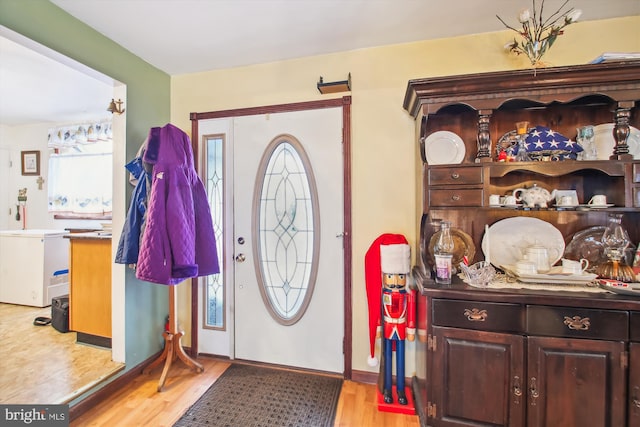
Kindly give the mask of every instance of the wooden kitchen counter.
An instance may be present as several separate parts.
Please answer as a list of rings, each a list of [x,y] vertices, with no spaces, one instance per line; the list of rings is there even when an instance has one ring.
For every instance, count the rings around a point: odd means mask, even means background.
[[[103,235],[96,232],[88,233],[73,233],[65,237],[70,238],[70,320],[70,329],[78,333],[78,341],[107,347],[111,347],[111,338],[112,334],[111,323],[112,306],[111,301],[111,273],[112,265],[111,242],[111,235]]]

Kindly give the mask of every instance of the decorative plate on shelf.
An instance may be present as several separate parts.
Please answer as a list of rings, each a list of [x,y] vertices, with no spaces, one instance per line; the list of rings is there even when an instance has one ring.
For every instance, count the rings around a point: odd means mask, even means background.
[[[425,138],[424,150],[427,163],[431,165],[448,164],[458,164],[463,162],[466,150],[463,140],[455,133],[448,131],[436,131]]]
[[[616,144],[613,134],[614,123],[608,123],[594,126],[594,142],[596,146],[598,160],[608,160],[613,153]],[[634,159],[640,159],[640,130],[630,125],[630,131],[627,143],[629,150]]]
[[[517,133],[515,129],[511,131],[507,132],[501,136],[496,144],[496,158],[502,151],[506,151],[513,150],[515,156],[515,149],[516,151],[517,141],[516,137]]]
[[[640,297],[640,283],[627,283],[611,280],[603,279],[599,279],[598,284],[601,288],[617,294],[631,296]]]
[[[604,246],[601,239],[606,226],[594,226],[575,233],[570,241],[566,246],[564,257],[568,259],[578,260],[583,258],[589,260],[589,271],[594,271],[597,265],[607,260],[604,254]]]
[[[602,236],[607,226],[593,226],[575,233],[567,245],[563,257],[568,259],[577,260],[584,258],[589,261],[588,271],[594,271],[598,265],[607,261],[608,259],[604,252],[605,248],[602,242]],[[625,260],[629,263],[633,258],[633,243],[625,251]]]
[[[515,265],[517,261],[522,259],[527,247],[538,245],[548,248],[550,264],[554,264],[561,259],[565,249],[565,243],[562,233],[553,225],[537,218],[529,217],[511,217],[496,222],[489,227],[488,233],[484,234],[481,246],[487,260],[487,253],[491,262],[495,267]]]
[[[475,256],[475,246],[473,240],[470,235],[459,229],[451,227],[451,233],[454,243],[454,248],[452,262],[452,264],[456,269],[460,263],[463,262],[464,257],[466,256],[470,264],[472,264]],[[434,249],[442,232],[438,230],[431,238],[429,242],[428,249],[430,260],[435,263]]]

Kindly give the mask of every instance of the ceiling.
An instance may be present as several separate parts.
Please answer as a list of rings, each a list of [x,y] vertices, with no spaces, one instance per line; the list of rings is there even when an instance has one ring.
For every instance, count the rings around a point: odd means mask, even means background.
[[[385,45],[503,30],[504,26],[496,18],[496,14],[515,26],[520,9],[532,6],[529,0],[222,0],[50,0],[55,4],[154,66],[172,75],[243,66]],[[44,64],[37,66],[35,57],[1,41],[0,49],[0,124],[25,124],[40,120],[60,121],[52,115],[63,106],[88,114],[103,114],[111,97],[102,94],[104,84],[92,77],[84,77],[98,82],[96,99],[91,106],[85,104],[94,90],[91,81],[75,80],[75,77],[61,76],[60,84],[56,83],[57,93],[52,93],[53,72],[72,72],[43,59]],[[640,15],[640,0],[570,0],[567,5],[583,10],[580,21],[603,19],[631,15]],[[545,0],[545,16],[558,9],[565,0]],[[20,95],[4,93],[9,88],[20,88]],[[25,112],[18,111],[20,104],[24,104]],[[43,106],[37,115],[35,106]],[[12,72],[4,70],[11,65]],[[16,83],[9,78],[19,78]]]
[[[32,43],[33,49],[20,43],[26,40],[5,31],[0,31],[0,125],[15,126],[43,123],[76,123],[88,120],[98,120],[109,118],[109,114],[106,110],[113,94],[113,83],[109,84],[78,70],[79,66],[68,65],[39,52],[54,53]]]
[[[228,0],[53,0],[52,2],[149,63],[172,75],[205,71],[378,46],[504,30],[495,14],[516,25],[519,9],[532,6],[529,0]],[[570,0],[568,4],[583,11],[582,20],[601,19],[640,13],[640,2],[636,0]],[[565,0],[546,0],[545,11],[556,11]]]

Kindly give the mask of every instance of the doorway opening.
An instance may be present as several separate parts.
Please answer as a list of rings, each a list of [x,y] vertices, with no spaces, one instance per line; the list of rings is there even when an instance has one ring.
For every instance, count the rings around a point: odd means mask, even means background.
[[[40,163],[41,177],[25,177],[20,174],[20,163],[14,160],[26,147],[10,145],[16,138],[3,138],[8,134],[16,135],[17,124],[0,123],[0,151],[6,154],[12,164],[19,166],[7,168],[3,163],[1,176],[9,175],[9,179],[3,181],[16,188],[29,187],[29,217],[28,228],[59,229],[82,227],[82,223],[74,220],[54,220],[47,208],[47,181],[39,178],[47,178],[48,158],[47,129],[57,125],[63,125],[102,117],[89,117],[85,116],[89,110],[106,115],[106,107],[111,98],[126,100],[126,85],[0,25],[0,40],[12,43],[32,60],[43,61],[47,66],[37,67],[31,62],[31,69],[45,72],[44,81],[26,81],[21,85],[14,85],[14,89],[23,90],[24,99],[30,90],[42,92],[42,88],[60,88],[77,78],[77,84],[87,98],[95,98],[95,92],[101,94],[94,102],[100,109],[92,109],[87,106],[74,117],[68,116],[42,116],[32,125],[23,122],[24,127],[43,129],[42,136],[25,138],[40,151]],[[63,393],[61,386],[55,388],[63,394],[59,396],[49,393],[41,403],[64,403],[72,400],[109,377],[124,367],[125,349],[124,310],[125,266],[113,264],[112,269],[111,295],[113,308],[111,317],[112,329],[112,346],[108,353],[115,366],[107,373],[88,368],[95,375],[82,384],[74,384],[72,393]],[[124,222],[126,189],[124,173],[114,173],[112,181],[113,215],[113,241],[117,242]],[[112,117],[113,151],[113,170],[120,172],[124,163],[126,140],[126,115]],[[52,383],[64,382],[66,374],[70,380],[74,375],[67,362],[64,369],[53,364],[53,358],[44,358],[35,351],[31,351],[33,357],[46,360],[46,369],[54,371]],[[15,192],[11,190],[0,194],[0,211],[7,212]],[[71,92],[67,91],[65,97],[55,97],[55,101],[60,108],[72,108]],[[54,72],[47,73],[48,65],[65,74],[70,81],[52,81]],[[20,373],[17,369],[16,374],[6,375],[23,390],[28,382],[18,380]],[[20,342],[21,347],[37,349],[39,343]],[[2,75],[6,76],[4,67],[9,64],[16,65],[21,61],[2,61]],[[2,107],[15,105],[16,99],[8,99]],[[0,228],[15,227],[7,221],[2,221]],[[100,88],[95,91],[82,85],[94,85]],[[21,78],[29,76],[29,70],[19,73]],[[48,347],[46,352],[53,353],[61,351]],[[113,247],[112,260],[117,248]],[[84,345],[73,342],[69,345]],[[46,372],[40,372],[42,379]],[[41,310],[50,311],[50,307]],[[44,102],[36,105],[44,106]]]

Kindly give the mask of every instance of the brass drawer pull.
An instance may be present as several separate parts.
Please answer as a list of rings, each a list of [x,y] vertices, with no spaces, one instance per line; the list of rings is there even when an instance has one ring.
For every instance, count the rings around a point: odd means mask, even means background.
[[[460,177],[459,173],[455,172],[452,172],[451,174],[451,178],[454,179],[459,179]]]
[[[563,323],[571,330],[589,330],[590,326],[590,318],[586,317],[582,318],[579,316],[572,316],[574,317],[565,316]]]
[[[513,387],[514,403],[516,404],[520,404],[520,399],[522,395],[521,383],[520,378],[519,376],[514,376],[513,381]]]
[[[459,201],[461,199],[460,195],[456,194],[452,195],[451,199],[454,201]]]
[[[488,314],[486,310],[480,310],[476,308],[471,308],[473,309],[465,309],[464,314],[470,322],[471,321],[478,321],[483,322],[487,320]]]
[[[536,400],[539,396],[539,393],[537,387],[537,381],[535,377],[531,377],[530,380],[530,385],[529,389],[530,395],[530,402],[531,406],[536,406]]]

